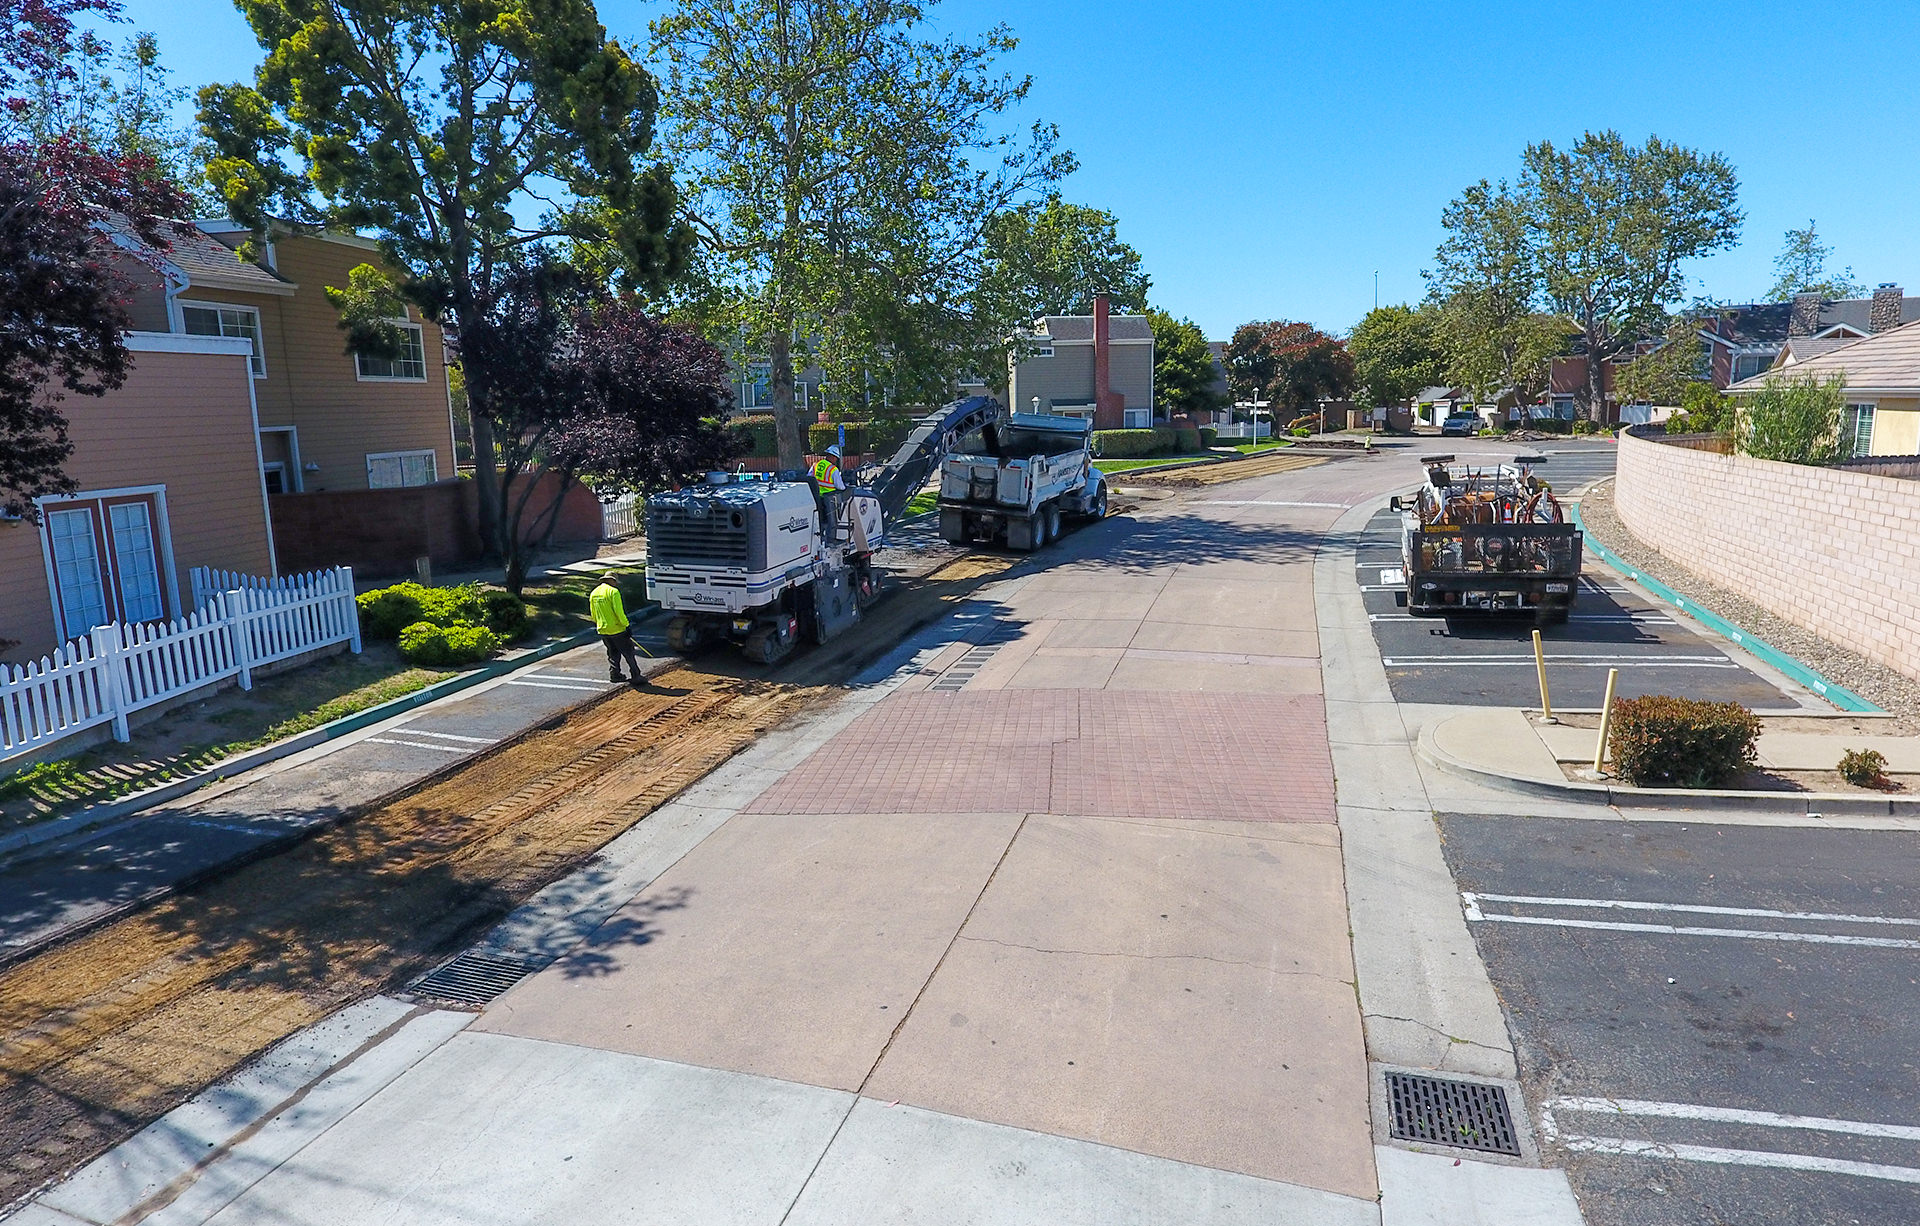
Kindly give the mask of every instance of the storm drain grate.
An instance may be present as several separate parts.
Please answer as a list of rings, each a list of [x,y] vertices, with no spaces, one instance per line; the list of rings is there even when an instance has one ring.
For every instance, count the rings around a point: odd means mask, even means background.
[[[540,965],[516,959],[469,952],[460,955],[418,979],[408,989],[411,995],[479,1007],[486,1004],[538,969]]]
[[[1504,1088],[1500,1086],[1392,1072],[1386,1074],[1392,1137],[1401,1140],[1424,1142],[1514,1156],[1522,1156]]]

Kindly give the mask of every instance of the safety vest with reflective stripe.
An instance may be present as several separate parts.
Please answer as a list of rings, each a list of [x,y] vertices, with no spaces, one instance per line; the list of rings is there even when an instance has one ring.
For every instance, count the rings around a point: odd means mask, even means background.
[[[813,466],[812,475],[819,488],[824,491],[836,488],[836,479],[839,473],[839,465],[830,457],[823,457]]]

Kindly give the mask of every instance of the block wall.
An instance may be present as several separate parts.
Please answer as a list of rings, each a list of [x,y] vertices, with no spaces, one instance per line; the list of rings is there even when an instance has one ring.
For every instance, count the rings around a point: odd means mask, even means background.
[[[1625,433],[1619,443],[1616,507],[1623,522],[1637,537],[1692,572],[1750,600],[1778,616],[1911,677],[1920,678],[1920,481],[1840,469],[1778,463],[1675,446]]]

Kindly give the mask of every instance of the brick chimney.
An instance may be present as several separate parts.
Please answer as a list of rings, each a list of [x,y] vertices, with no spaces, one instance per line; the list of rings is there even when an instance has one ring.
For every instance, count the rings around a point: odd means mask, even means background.
[[[1821,295],[1816,293],[1802,293],[1794,295],[1791,303],[1788,333],[1789,338],[1810,337],[1819,331],[1820,316],[1823,300]]]
[[[1094,296],[1093,317],[1095,406],[1095,429],[1123,429],[1125,422],[1124,397],[1115,394],[1111,389],[1109,301],[1107,294],[1099,293]]]
[[[1874,292],[1871,303],[1869,318],[1869,331],[1876,334],[1899,327],[1902,321],[1903,291],[1896,283],[1881,283]]]

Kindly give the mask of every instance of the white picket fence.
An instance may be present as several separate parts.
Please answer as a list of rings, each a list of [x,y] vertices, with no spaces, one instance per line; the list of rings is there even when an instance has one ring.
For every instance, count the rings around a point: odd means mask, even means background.
[[[610,501],[602,501],[603,528],[602,540],[616,540],[637,534],[640,529],[641,502],[634,494],[628,493]]]
[[[253,669],[344,641],[358,654],[361,642],[350,567],[272,580],[203,568],[191,571],[195,611],[170,623],[101,626],[34,663],[16,669],[0,664],[0,761],[109,721],[117,741],[129,740],[128,715],[143,708],[208,685],[234,679],[242,689],[251,689]]]

